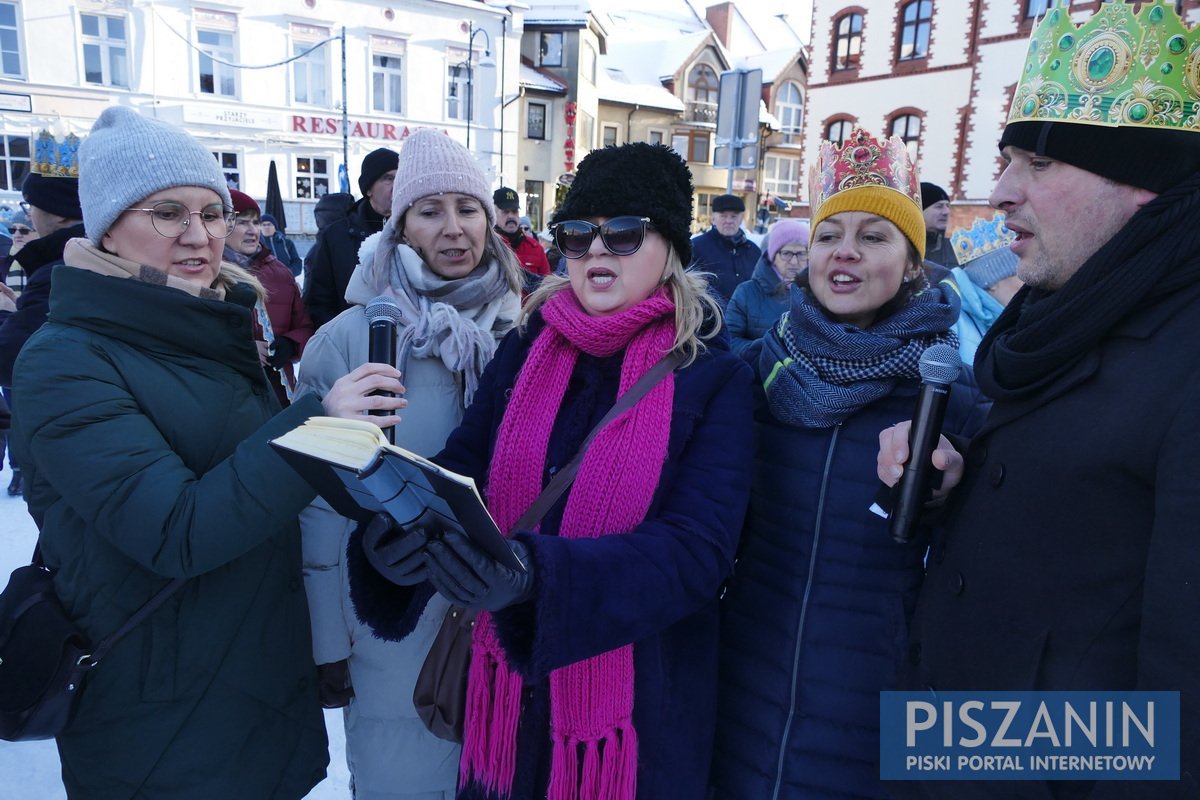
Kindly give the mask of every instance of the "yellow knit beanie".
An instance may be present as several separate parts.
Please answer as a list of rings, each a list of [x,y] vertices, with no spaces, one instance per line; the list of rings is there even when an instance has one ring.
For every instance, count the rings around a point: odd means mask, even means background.
[[[812,213],[812,229],[815,233],[820,222],[838,213],[849,211],[856,211],[874,214],[893,222],[913,245],[924,260],[925,255],[926,233],[925,221],[919,204],[906,194],[886,186],[866,185],[841,190],[830,196]]]

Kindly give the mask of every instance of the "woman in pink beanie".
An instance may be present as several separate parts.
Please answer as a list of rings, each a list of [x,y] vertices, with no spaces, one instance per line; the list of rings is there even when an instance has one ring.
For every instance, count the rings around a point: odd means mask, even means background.
[[[344,296],[353,305],[321,327],[307,345],[300,363],[297,396],[323,395],[338,378],[369,359],[368,325],[375,308],[387,308],[396,322],[397,367],[402,371],[408,403],[402,427],[395,430],[396,443],[425,457],[437,453],[460,420],[501,337],[515,325],[519,311],[520,268],[510,250],[495,234],[492,189],[471,152],[442,132],[420,128],[403,141],[392,191],[392,212],[382,231],[365,240]],[[320,497],[301,514],[307,592],[323,703],[328,707],[344,707],[347,758],[356,800],[439,800],[454,796],[460,747],[429,734],[418,717],[412,701],[414,680],[449,605],[429,588],[412,596],[382,578],[366,563],[355,522],[337,515]],[[378,609],[398,611],[383,624],[364,625],[359,618]]]
[[[766,247],[750,280],[742,283],[735,290],[725,311],[727,325],[730,332],[734,352],[740,355],[769,329],[789,307],[789,288],[798,274],[808,266],[809,224],[806,220],[784,219],[775,223],[769,230]]]

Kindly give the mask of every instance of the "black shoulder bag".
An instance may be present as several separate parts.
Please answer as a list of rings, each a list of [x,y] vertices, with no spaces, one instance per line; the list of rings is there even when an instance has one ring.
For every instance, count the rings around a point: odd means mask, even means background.
[[[164,603],[188,579],[176,578],[152,597],[120,627],[93,647],[88,638],[68,616],[54,591],[52,573],[44,564],[38,546],[31,564],[14,569],[7,585],[0,594],[0,739],[8,741],[28,741],[54,738],[69,724],[85,675],[93,669],[116,643]]]
[[[459,743],[463,742],[468,671],[470,665],[473,630],[478,610],[450,606],[418,675],[414,688],[413,701],[419,717],[431,733],[441,739]],[[574,481],[587,448],[600,430],[631,407],[680,364],[683,358],[677,353],[669,353],[643,374],[592,429],[570,462],[559,471],[514,526],[513,531],[532,530]]]

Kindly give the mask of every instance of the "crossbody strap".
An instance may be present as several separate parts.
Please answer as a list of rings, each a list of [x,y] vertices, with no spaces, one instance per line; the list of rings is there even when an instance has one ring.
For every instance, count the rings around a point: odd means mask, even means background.
[[[532,530],[574,481],[588,447],[601,429],[634,405],[682,362],[682,355],[672,352],[664,356],[636,381],[625,394],[618,399],[603,418],[594,426],[571,461],[559,471],[515,525],[513,531]]]
[[[184,578],[175,578],[143,604],[132,616],[115,631],[100,641],[87,659],[89,667],[94,667],[116,643],[142,622],[178,591],[181,586],[190,579]],[[32,561],[33,565],[44,568],[45,566],[40,549],[40,533]]]

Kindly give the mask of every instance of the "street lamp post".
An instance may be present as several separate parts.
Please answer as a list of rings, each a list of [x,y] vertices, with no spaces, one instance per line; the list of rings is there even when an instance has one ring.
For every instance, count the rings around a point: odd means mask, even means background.
[[[493,66],[490,53],[491,45],[490,36],[484,28],[474,28],[473,22],[469,22],[468,52],[466,61],[467,73],[466,130],[466,147],[470,150],[471,128],[473,117],[473,64],[474,40],[477,35],[483,34],[486,42],[483,56],[480,61],[480,66]]]

